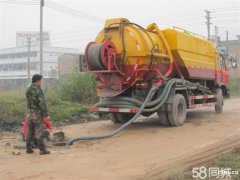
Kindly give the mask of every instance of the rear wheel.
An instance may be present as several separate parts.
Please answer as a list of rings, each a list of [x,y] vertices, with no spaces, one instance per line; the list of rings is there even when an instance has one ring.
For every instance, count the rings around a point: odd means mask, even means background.
[[[168,115],[167,112],[159,111],[157,113],[158,115],[160,124],[165,126],[169,126],[170,124],[168,119]]]
[[[216,102],[217,104],[215,106],[215,112],[220,114],[221,112],[222,114],[223,104],[223,97],[221,88],[217,88],[219,89],[216,89],[216,93],[217,97],[216,98]]]
[[[110,120],[114,123],[120,123],[120,121],[118,119],[116,114],[114,113],[110,113],[109,116]]]
[[[170,112],[168,112],[168,119],[171,125],[174,126],[181,126],[185,123],[186,115],[186,102],[184,96],[180,94],[175,94],[173,98],[172,107],[172,111]]]
[[[132,119],[135,114],[134,114],[121,113],[117,114],[117,117],[120,123],[125,123],[129,121],[131,119]]]
[[[114,123],[125,123],[129,121],[135,114],[120,113],[110,113],[109,116],[110,120]]]

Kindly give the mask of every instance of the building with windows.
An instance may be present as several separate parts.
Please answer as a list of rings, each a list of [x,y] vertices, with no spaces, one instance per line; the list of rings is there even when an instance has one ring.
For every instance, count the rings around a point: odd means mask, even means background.
[[[35,74],[40,73],[40,36],[39,32],[30,31],[22,31],[16,33],[16,47],[0,49],[0,91],[2,91],[20,88],[25,88],[28,83],[28,68],[30,71],[30,78]],[[59,69],[59,57],[66,57],[61,59],[62,64],[68,64],[68,61],[72,61],[67,57],[79,57],[79,50],[77,49],[70,48],[54,47],[50,46],[50,32],[43,32],[43,70],[44,84],[48,84],[60,76]]]
[[[28,57],[29,59],[30,78],[35,74],[40,72],[40,59],[39,46],[32,46],[28,52],[28,47],[17,47],[2,49],[0,49],[0,92],[15,89],[22,89],[26,87],[28,83]],[[43,71],[44,83],[45,85],[50,84],[60,75],[59,70],[59,58],[63,59],[60,61],[65,61],[64,64],[68,64],[68,58],[62,58],[60,57],[68,57],[70,56],[79,57],[79,49],[66,48],[46,46],[47,47],[43,47]]]
[[[39,61],[40,57],[39,48],[38,46],[34,46],[30,48],[30,51],[28,51],[28,47],[16,47],[12,48],[0,49],[0,79],[27,79],[28,77],[28,57],[30,60],[30,73],[31,77],[32,75],[40,72],[40,65]],[[43,74],[44,78],[57,78],[59,73],[58,70],[58,61],[60,57],[65,55],[66,54],[78,56],[79,55],[79,51],[78,49],[66,48],[54,47],[48,46],[43,48]],[[69,61],[66,59],[65,57],[65,61]]]

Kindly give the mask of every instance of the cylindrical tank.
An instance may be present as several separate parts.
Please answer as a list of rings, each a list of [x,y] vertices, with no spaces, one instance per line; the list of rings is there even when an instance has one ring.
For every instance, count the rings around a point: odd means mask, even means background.
[[[204,38],[192,33],[186,32],[180,29],[172,29],[160,30],[155,23],[151,24],[145,29],[138,25],[130,22],[124,18],[106,20],[104,29],[99,33],[94,42],[89,43],[87,47],[86,46],[85,58],[88,70],[94,72],[97,81],[98,95],[104,97],[116,96],[131,87],[142,88],[146,88],[153,83],[161,84],[164,81],[171,77],[182,77],[186,79],[212,80],[215,78],[216,62],[216,58],[220,58],[214,47],[213,43]]]
[[[88,70],[93,71],[98,82],[99,95],[104,97],[109,96],[113,96],[122,92],[130,87],[135,85],[144,86],[155,78],[157,80],[158,76],[163,76],[168,72],[171,65],[170,58],[171,54],[167,48],[168,44],[161,38],[165,38],[161,35],[154,28],[147,30],[135,24],[129,22],[128,19],[120,18],[118,19],[111,19],[106,21],[104,29],[99,33],[94,42],[88,44],[85,54],[86,56],[86,61]]]

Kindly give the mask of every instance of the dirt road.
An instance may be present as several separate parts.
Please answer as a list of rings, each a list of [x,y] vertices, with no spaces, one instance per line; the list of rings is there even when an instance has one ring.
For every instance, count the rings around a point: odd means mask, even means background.
[[[221,114],[215,114],[214,109],[202,109],[188,112],[187,121],[185,125],[177,128],[159,126],[156,114],[149,118],[142,118],[118,135],[109,139],[79,142],[70,147],[50,147],[52,154],[47,156],[39,156],[38,151],[31,155],[26,155],[24,150],[21,150],[21,155],[11,155],[13,150],[12,145],[20,141],[20,137],[13,134],[9,136],[2,136],[0,139],[0,179],[17,179],[21,180],[32,179],[119,179],[154,179],[156,174],[164,170],[172,164],[179,162],[183,159],[188,159],[208,151],[212,148],[216,150],[232,140],[232,144],[239,143],[240,127],[240,99],[231,99],[225,101],[224,112]],[[108,121],[97,121],[88,123],[63,127],[63,129],[69,137],[80,135],[93,135],[111,131],[119,126]],[[219,146],[214,145],[219,144]]]

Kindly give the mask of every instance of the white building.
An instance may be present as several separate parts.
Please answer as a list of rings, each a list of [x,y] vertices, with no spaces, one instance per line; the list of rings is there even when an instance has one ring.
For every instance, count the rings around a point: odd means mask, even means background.
[[[34,46],[30,48],[30,53],[28,51],[28,47],[16,47],[12,48],[0,49],[0,79],[27,79],[28,75],[28,68],[27,70],[28,64],[28,59],[29,53],[30,55],[30,73],[32,77],[32,75],[40,72],[40,65],[39,61],[40,59],[39,46]],[[79,50],[77,49],[65,48],[56,47],[52,47],[48,46],[50,47],[43,47],[43,74],[44,78],[56,78],[58,75],[58,58],[63,55],[66,54],[79,54]]]

